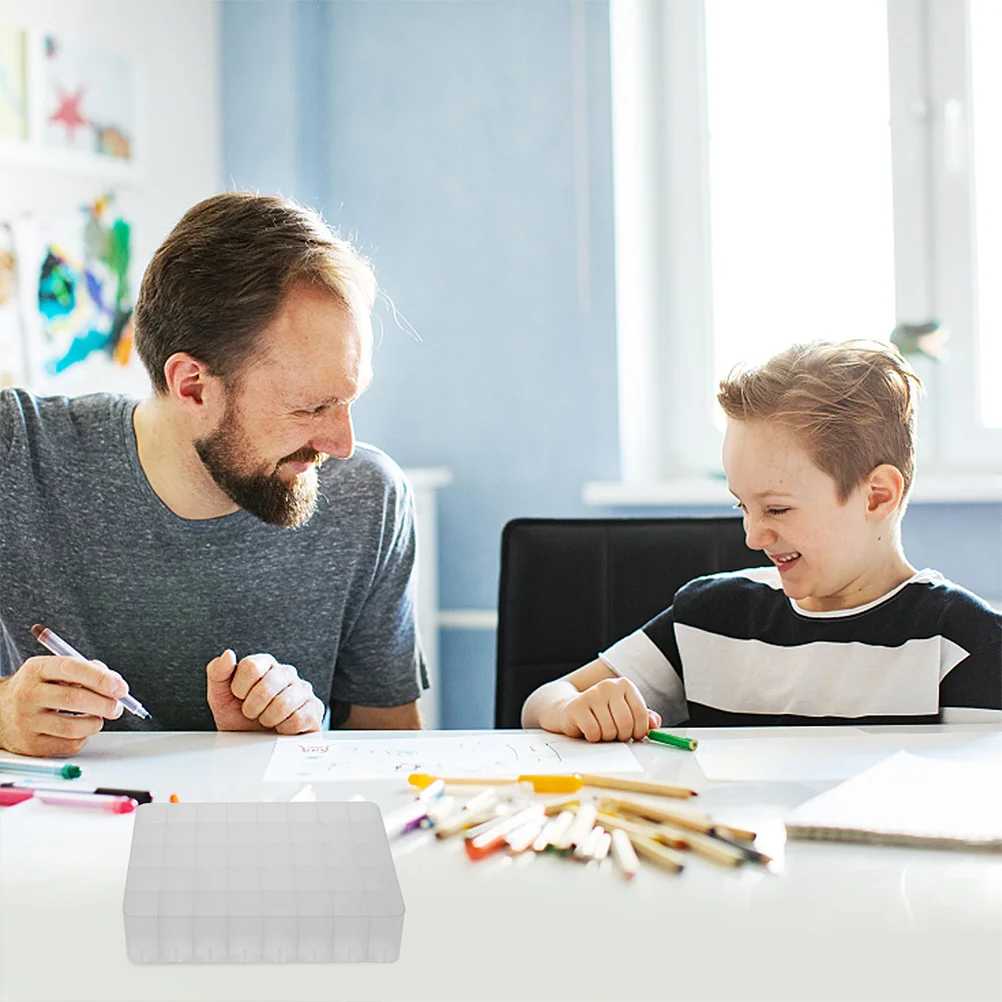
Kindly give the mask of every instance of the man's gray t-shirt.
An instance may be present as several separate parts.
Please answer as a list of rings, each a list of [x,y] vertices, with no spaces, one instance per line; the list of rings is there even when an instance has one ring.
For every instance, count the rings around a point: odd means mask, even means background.
[[[40,398],[22,390],[0,390],[0,674],[10,675],[30,656],[47,654],[30,633],[33,623],[43,623],[89,658],[98,658],[125,677],[132,693],[153,714],[150,722],[126,713],[106,729],[214,730],[206,697],[205,665],[229,646],[239,657],[262,652],[294,666],[331,710],[331,727],[343,722],[351,704],[389,708],[415,701],[428,682],[415,624],[415,534],[412,496],[400,469],[380,450],[361,444],[349,460],[329,459],[319,470],[318,510],[306,525],[296,530],[272,527],[243,510],[214,519],[186,520],[172,513],[152,490],[139,462],[132,420],[137,401],[107,394]]]

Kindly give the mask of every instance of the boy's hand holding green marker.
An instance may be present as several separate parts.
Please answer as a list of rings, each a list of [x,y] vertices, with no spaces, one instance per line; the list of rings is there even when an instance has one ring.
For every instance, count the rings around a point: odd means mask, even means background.
[[[651,729],[647,735],[648,739],[675,747],[691,751],[696,749],[698,745],[698,740],[673,734],[660,729]]]

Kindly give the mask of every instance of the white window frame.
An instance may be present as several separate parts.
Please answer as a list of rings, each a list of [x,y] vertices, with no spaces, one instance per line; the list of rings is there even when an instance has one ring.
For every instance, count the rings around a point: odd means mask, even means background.
[[[610,0],[621,485],[586,485],[585,500],[597,504],[654,503],[658,497],[694,502],[725,496],[725,491],[695,487],[719,476],[720,433],[714,421],[712,299],[711,295],[709,145],[706,88],[705,10],[703,0]],[[888,18],[895,254],[896,312],[900,323],[943,317],[951,328],[948,363],[912,359],[930,394],[921,404],[916,499],[925,480],[930,500],[1002,499],[1002,430],[984,427],[979,418],[976,344],[973,173],[967,0],[888,0]],[[668,482],[677,484],[674,492],[656,488]]]

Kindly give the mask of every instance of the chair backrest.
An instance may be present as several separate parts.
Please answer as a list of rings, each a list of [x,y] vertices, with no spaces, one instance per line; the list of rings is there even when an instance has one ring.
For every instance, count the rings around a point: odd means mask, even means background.
[[[769,564],[767,557],[746,547],[741,518],[730,517],[682,518],[515,519],[507,524],[502,532],[495,707],[495,727],[519,728],[522,703],[535,688],[595,659],[599,652],[638,628],[670,605],[677,590],[689,580],[707,574]]]

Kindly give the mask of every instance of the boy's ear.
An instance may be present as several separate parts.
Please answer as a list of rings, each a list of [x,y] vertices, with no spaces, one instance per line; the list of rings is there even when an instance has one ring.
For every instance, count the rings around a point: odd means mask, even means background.
[[[867,516],[870,520],[879,521],[889,517],[899,510],[904,495],[904,479],[899,469],[891,464],[881,464],[872,471],[867,480]]]

